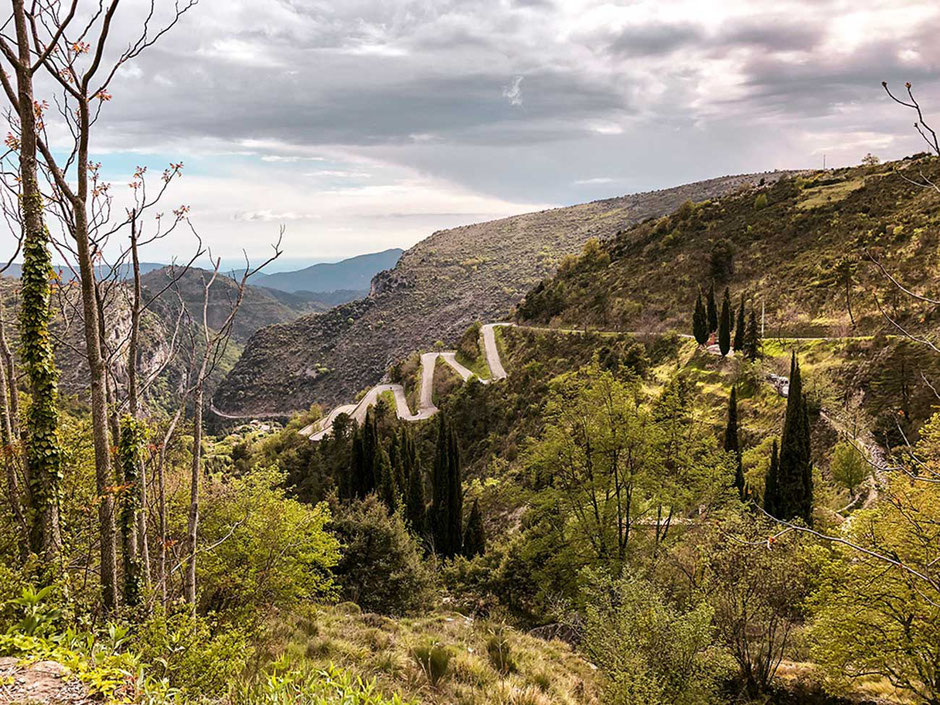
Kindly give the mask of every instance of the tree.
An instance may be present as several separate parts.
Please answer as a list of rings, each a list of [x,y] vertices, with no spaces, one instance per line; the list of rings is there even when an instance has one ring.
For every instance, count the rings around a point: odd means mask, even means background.
[[[57,373],[49,328],[52,315],[50,303],[50,283],[51,261],[48,232],[43,214],[43,199],[38,178],[39,121],[42,117],[42,104],[34,99],[34,50],[24,0],[13,0],[13,27],[16,39],[15,50],[8,45],[6,39],[0,40],[3,55],[12,65],[16,83],[15,88],[5,70],[0,72],[0,83],[20,123],[18,144],[23,258],[21,277],[20,329],[22,360],[30,395],[25,428],[25,465],[31,497],[30,518],[30,547],[35,553],[41,554],[49,567],[56,570],[61,549],[60,502],[62,470],[62,454],[58,437]],[[105,586],[105,601],[113,603],[114,593]],[[101,499],[102,506],[110,507],[110,496]]]
[[[853,498],[857,495],[859,485],[870,475],[870,469],[868,463],[859,450],[851,443],[842,440],[834,447],[830,463],[830,472],[833,479],[847,490]]]
[[[718,342],[720,351],[722,356],[726,356],[731,350],[731,334],[732,316],[730,298],[728,289],[726,288],[724,293],[719,321],[718,334]]]
[[[889,474],[879,502],[855,515],[846,533],[839,533],[837,550],[841,560],[832,560],[823,575],[823,586],[813,598],[812,655],[837,686],[876,675],[912,697],[913,701],[932,705],[940,701],[940,570],[936,557],[937,527],[940,523],[940,495],[936,484],[912,480],[905,470]],[[936,452],[940,420],[936,415],[929,425],[927,442],[918,444],[919,462],[934,468],[940,457]]]
[[[341,586],[343,596],[366,610],[383,614],[399,615],[428,610],[433,602],[433,575],[423,560],[418,543],[408,531],[400,514],[391,512],[373,495],[363,500],[358,500],[340,509],[333,524],[335,530],[344,547],[342,556],[334,572]]]
[[[807,402],[803,392],[799,363],[794,352],[792,354],[787,407],[781,440],[777,481],[778,503],[774,516],[785,521],[799,518],[808,526],[812,524],[813,497],[813,482],[810,438],[811,432]]]
[[[712,333],[718,330],[719,323],[718,318],[718,311],[715,296],[714,283],[710,287],[706,304],[709,333]]]
[[[713,280],[719,283],[725,283],[730,279],[734,272],[734,262],[735,248],[732,242],[726,238],[722,238],[715,242],[712,248],[710,258],[710,274]]]
[[[693,317],[693,332],[695,339],[699,345],[704,345],[708,342],[709,332],[708,316],[704,304],[702,295],[700,291],[697,297]]]
[[[416,534],[421,535],[427,530],[425,492],[424,487],[424,474],[417,461],[415,443],[412,434],[403,427],[402,432],[402,458],[406,475],[407,491],[405,514],[409,526]]]
[[[729,399],[728,416],[723,442],[725,452],[733,454],[735,463],[735,474],[733,485],[738,491],[739,497],[742,501],[746,499],[747,490],[742,461],[742,452],[739,444],[738,423],[738,416],[736,387],[732,387],[731,394]]]
[[[761,357],[761,340],[755,312],[752,310],[750,313],[747,326],[747,331],[744,342],[744,357],[750,361],[755,361]]]
[[[765,479],[765,483],[763,499],[763,506],[766,513],[775,517],[779,514],[780,499],[779,494],[779,467],[778,444],[776,438],[773,442],[770,460],[770,464]]]
[[[720,643],[730,651],[738,668],[738,681],[750,699],[756,700],[768,691],[779,667],[792,648],[794,633],[806,620],[805,602],[814,587],[814,577],[819,571],[817,554],[812,547],[792,534],[762,545],[767,523],[744,513],[723,520],[719,524],[708,529],[697,554],[701,596],[713,610],[713,621]]]
[[[737,314],[737,320],[734,329],[734,336],[733,347],[736,354],[745,354],[745,341],[747,337],[747,328],[745,316],[745,307],[744,296],[742,293],[740,301],[740,305]]]
[[[463,555],[469,558],[479,555],[484,555],[486,548],[486,544],[485,529],[483,523],[483,519],[478,500],[474,500],[464,533],[463,546]]]
[[[719,650],[713,648],[712,608],[702,601],[683,609],[667,600],[655,584],[634,576],[613,579],[600,572],[586,571],[581,576],[587,582],[582,599],[584,606],[584,631],[582,647],[587,656],[608,677],[610,702],[625,705],[704,705],[717,702],[717,687],[728,671],[727,661]]]
[[[462,546],[463,528],[463,513],[462,506],[463,492],[459,452],[456,435],[443,413],[439,413],[438,432],[436,451],[432,474],[433,499],[431,509],[431,525],[434,550],[442,556],[449,558],[459,554]]]

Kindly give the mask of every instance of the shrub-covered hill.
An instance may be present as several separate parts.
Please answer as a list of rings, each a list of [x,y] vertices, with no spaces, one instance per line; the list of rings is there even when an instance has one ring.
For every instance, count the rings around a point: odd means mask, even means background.
[[[895,288],[875,264],[875,260],[902,283],[922,293],[936,295],[940,234],[940,203],[935,192],[910,183],[922,174],[935,179],[940,173],[940,159],[919,157],[887,164],[801,174],[712,201],[685,204],[671,215],[638,224],[599,244],[591,243],[579,257],[566,259],[555,276],[539,283],[518,308],[519,320],[631,330],[675,328],[691,333],[691,319],[697,293],[715,283],[719,298],[724,287],[729,286],[735,304],[741,294],[766,307],[767,335],[856,335],[890,328],[877,306],[899,321],[924,328],[930,322]]]
[[[725,195],[751,183],[776,181],[782,174],[774,173],[723,177],[664,190],[626,196],[523,215],[436,232],[404,253],[394,269],[376,275],[369,298],[340,306],[324,314],[304,316],[288,324],[267,327],[252,337],[240,361],[214,397],[215,407],[228,414],[281,415],[308,408],[313,401],[328,406],[350,399],[357,391],[378,381],[388,367],[414,350],[430,347],[436,340],[453,341],[474,321],[502,319],[541,278],[553,273],[564,256],[578,251],[592,237],[606,238],[639,221],[671,212],[688,199],[699,201]]]

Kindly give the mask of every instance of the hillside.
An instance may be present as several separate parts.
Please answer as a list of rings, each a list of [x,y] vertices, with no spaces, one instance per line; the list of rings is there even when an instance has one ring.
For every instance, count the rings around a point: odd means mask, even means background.
[[[395,268],[374,278],[370,296],[319,315],[306,315],[288,324],[269,327],[253,336],[242,356],[215,396],[215,406],[224,413],[253,415],[284,414],[306,408],[315,402],[332,407],[380,378],[388,367],[414,349],[430,347],[437,340],[454,340],[474,320],[490,321],[504,317],[534,284],[555,270],[565,255],[576,252],[592,237],[607,238],[638,222],[672,212],[684,201],[716,198],[758,181],[775,182],[782,173],[723,177],[669,189],[626,196],[439,231],[404,253]]]
[[[247,285],[242,303],[233,323],[233,339],[242,344],[257,330],[265,326],[292,320],[302,313],[312,310],[324,310],[327,306],[301,297],[274,292],[259,286]],[[237,295],[237,283],[227,276],[219,276],[212,286],[208,311],[208,321],[211,328],[218,328],[224,322]],[[184,274],[176,284],[190,314],[196,320],[201,320],[204,282],[211,273],[200,269],[192,269]],[[168,267],[145,274],[142,278],[142,287],[154,293],[160,292],[170,281],[173,275]]]
[[[921,328],[934,322],[931,313],[912,308],[875,264],[876,260],[903,284],[929,296],[935,296],[940,234],[940,206],[935,193],[911,184],[902,177],[905,170],[935,178],[940,171],[937,158],[921,158],[880,165],[808,173],[714,202],[688,204],[673,215],[634,226],[605,243],[563,263],[557,275],[542,282],[526,296],[516,315],[520,321],[629,330],[680,330],[691,334],[691,318],[697,294],[715,282],[718,298],[728,285],[735,305],[743,293],[759,312],[765,306],[767,336],[838,336],[896,332],[879,310],[876,299],[892,319]]]
[[[287,292],[299,292],[322,293],[349,290],[368,293],[371,280],[377,273],[395,266],[404,251],[399,248],[393,248],[381,252],[364,254],[333,263],[320,263],[295,271],[266,274],[259,278],[257,283],[265,287]]]

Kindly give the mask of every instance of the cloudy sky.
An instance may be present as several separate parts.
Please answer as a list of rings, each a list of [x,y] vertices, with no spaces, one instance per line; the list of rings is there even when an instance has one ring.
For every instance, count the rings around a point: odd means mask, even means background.
[[[911,115],[885,98],[879,83],[913,81],[923,104],[940,118],[940,4],[933,0],[692,1],[670,0],[201,0],[162,41],[119,74],[93,146],[110,179],[123,186],[138,163],[160,170],[168,161],[184,161],[185,173],[167,201],[190,204],[194,223],[219,254],[233,257],[242,247],[259,256],[282,224],[287,227],[285,266],[413,244],[436,229],[531,210],[663,187],[724,174],[795,167],[855,164],[869,151],[885,159],[920,151]],[[141,12],[141,0],[125,0],[119,26],[127,32]],[[186,245],[174,240],[147,254],[149,259],[165,259]]]

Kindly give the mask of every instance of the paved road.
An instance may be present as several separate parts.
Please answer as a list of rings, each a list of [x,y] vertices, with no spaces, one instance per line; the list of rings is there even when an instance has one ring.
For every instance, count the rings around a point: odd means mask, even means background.
[[[299,433],[315,441],[319,441],[331,433],[334,419],[343,412],[361,424],[365,421],[368,408],[377,403],[379,397],[386,392],[392,392],[395,400],[396,413],[399,418],[406,421],[416,421],[429,418],[439,411],[433,401],[434,375],[438,358],[451,367],[465,382],[476,374],[456,360],[456,351],[426,352],[420,356],[421,368],[421,383],[417,413],[413,413],[408,405],[404,388],[398,384],[382,384],[371,388],[358,403],[343,405],[335,408],[325,417],[301,429]],[[484,384],[506,378],[506,373],[500,359],[493,331],[494,326],[512,324],[488,324],[482,327],[482,336],[486,361],[491,373],[491,378],[479,380]]]

